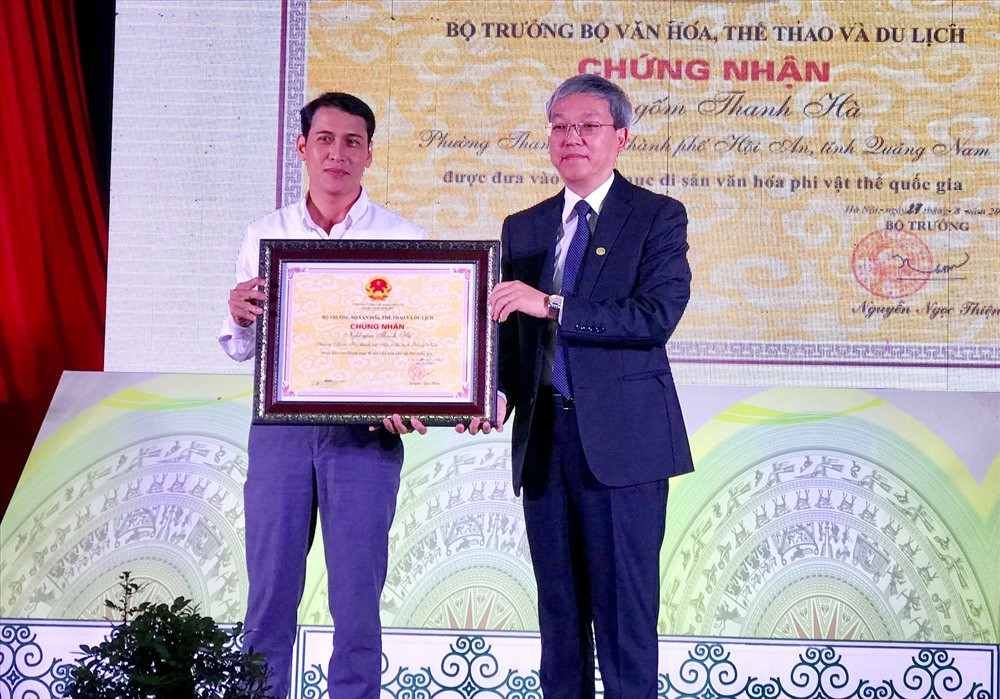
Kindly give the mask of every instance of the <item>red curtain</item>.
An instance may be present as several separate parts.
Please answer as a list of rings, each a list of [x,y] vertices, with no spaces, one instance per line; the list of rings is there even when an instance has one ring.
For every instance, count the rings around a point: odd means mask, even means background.
[[[67,0],[3,0],[0,4],[0,240],[0,459],[0,509],[5,510],[63,370],[102,370],[103,363],[107,254],[107,223],[96,184],[94,152],[78,52],[72,4]]]

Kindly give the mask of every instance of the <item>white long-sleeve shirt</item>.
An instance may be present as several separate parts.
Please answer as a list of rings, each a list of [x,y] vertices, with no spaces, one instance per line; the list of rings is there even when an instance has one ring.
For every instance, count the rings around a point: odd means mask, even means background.
[[[427,234],[423,229],[370,200],[363,188],[361,193],[343,221],[333,226],[329,234],[314,222],[308,212],[305,199],[282,208],[248,226],[242,241],[236,264],[236,283],[258,277],[260,241],[264,239],[346,240],[351,239],[427,239]],[[255,324],[245,327],[238,325],[228,313],[222,325],[218,340],[224,351],[235,360],[242,361],[253,356],[256,336]]]

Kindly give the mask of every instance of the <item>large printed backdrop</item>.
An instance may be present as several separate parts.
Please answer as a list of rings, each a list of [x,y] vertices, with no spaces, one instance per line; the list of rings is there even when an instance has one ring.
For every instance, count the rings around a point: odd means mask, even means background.
[[[604,75],[625,87],[637,109],[630,145],[618,165],[631,180],[684,201],[689,211],[694,286],[691,305],[671,345],[671,356],[679,361],[806,364],[814,367],[812,383],[850,383],[843,365],[905,367],[996,367],[1000,362],[1000,193],[996,179],[1000,158],[996,113],[1000,92],[995,73],[1000,13],[991,2],[726,2],[508,2],[335,2],[287,0],[281,200],[291,201],[302,193],[301,167],[294,155],[298,105],[328,88],[354,91],[372,102],[380,119],[375,165],[366,182],[376,196],[441,238],[496,238],[503,217],[559,190],[560,184],[547,158],[544,103],[560,80],[580,72]]]

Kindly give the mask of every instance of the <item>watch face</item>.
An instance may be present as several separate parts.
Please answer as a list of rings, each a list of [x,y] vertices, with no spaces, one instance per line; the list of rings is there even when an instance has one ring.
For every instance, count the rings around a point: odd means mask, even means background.
[[[548,319],[557,319],[562,306],[562,298],[558,296],[547,296],[545,304],[548,311]]]

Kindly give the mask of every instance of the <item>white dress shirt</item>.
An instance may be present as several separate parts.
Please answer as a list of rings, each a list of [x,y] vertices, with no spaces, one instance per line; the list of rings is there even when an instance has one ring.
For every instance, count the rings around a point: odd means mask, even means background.
[[[577,214],[574,209],[578,201],[585,199],[593,211],[588,220],[591,232],[595,231],[597,221],[601,208],[614,180],[614,173],[599,187],[585,198],[579,196],[566,187],[562,221],[562,232],[558,239],[556,244],[553,274],[553,293],[561,295],[562,279],[566,256],[577,227]]]
[[[593,210],[587,222],[593,235],[601,208],[614,180],[614,172],[605,182],[587,197],[581,197],[566,187],[565,192],[562,219],[562,229],[557,238],[553,271],[552,294],[562,295],[562,278],[568,249],[576,232],[578,215],[574,209],[578,201],[584,198]],[[562,310],[560,309],[557,323],[549,323],[545,345],[546,349],[540,382],[546,386],[551,385],[552,366],[554,355],[556,325],[562,321]]]
[[[305,198],[282,208],[248,226],[242,241],[236,264],[236,283],[258,277],[260,241],[266,239],[342,240],[347,239],[427,239],[428,235],[423,229],[370,200],[363,187],[360,196],[350,209],[342,222],[334,225],[328,233],[313,221],[308,211]],[[255,324],[245,327],[238,325],[227,312],[218,339],[224,351],[235,360],[244,361],[253,355],[256,336]]]

